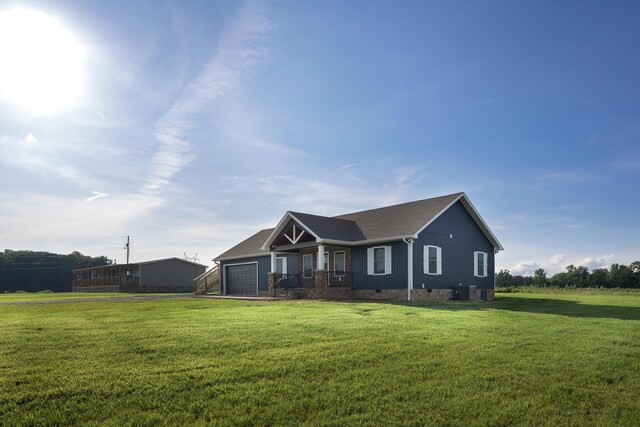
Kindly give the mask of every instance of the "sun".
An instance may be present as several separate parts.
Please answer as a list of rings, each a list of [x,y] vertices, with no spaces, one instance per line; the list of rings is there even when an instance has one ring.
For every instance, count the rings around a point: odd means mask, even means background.
[[[42,12],[22,8],[0,11],[0,100],[8,101],[33,116],[45,116],[72,110],[79,102],[84,88],[84,49],[71,32],[54,18]]]

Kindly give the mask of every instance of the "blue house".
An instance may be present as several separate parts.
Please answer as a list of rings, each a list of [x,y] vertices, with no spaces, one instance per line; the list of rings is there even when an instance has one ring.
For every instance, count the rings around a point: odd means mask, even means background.
[[[214,259],[219,264],[221,293],[227,295],[256,295],[287,296],[302,298],[327,298],[437,300],[455,299],[494,300],[494,256],[502,246],[464,193],[449,195],[331,217],[288,211],[274,228],[260,231]]]

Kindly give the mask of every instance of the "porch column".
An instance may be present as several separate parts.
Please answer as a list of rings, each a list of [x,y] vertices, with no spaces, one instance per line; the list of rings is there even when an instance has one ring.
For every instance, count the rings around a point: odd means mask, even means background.
[[[317,266],[317,270],[324,270],[324,265],[325,261],[324,256],[325,252],[324,245],[319,245],[318,247]]]
[[[272,273],[276,273],[276,252],[277,251],[273,250],[271,252],[271,268],[270,272]]]

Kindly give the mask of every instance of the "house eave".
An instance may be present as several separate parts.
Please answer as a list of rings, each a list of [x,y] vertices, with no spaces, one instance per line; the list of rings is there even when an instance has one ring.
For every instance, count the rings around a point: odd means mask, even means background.
[[[269,252],[262,252],[258,253],[250,254],[234,256],[230,257],[218,258],[213,259],[212,261],[216,262],[225,261],[235,260],[249,258],[262,257],[269,256]]]
[[[298,223],[304,230],[312,235],[317,241],[321,238],[314,232],[294,215],[288,210],[283,217],[279,222],[267,239],[260,248],[262,250],[269,250],[270,246],[275,238],[284,228],[291,218]]]
[[[402,235],[400,236],[381,237],[379,238],[362,240],[358,241],[348,241],[329,239],[321,239],[318,243],[322,244],[326,244],[346,246],[364,246],[372,244],[382,243],[384,242],[401,241],[404,239],[412,238],[415,236],[409,235]]]

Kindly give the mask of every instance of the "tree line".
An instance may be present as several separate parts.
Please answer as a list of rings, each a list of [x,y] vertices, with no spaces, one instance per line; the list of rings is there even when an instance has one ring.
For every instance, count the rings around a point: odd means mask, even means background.
[[[93,257],[84,255],[77,251],[64,255],[40,251],[21,250],[17,251],[7,249],[0,253],[0,292],[29,291],[37,291],[48,290],[56,292],[66,292],[72,290],[72,270],[89,267],[93,267],[112,264],[111,260],[105,256]]]
[[[597,268],[591,271],[587,267],[570,265],[566,267],[566,271],[554,274],[549,279],[544,269],[540,268],[535,271],[533,276],[512,275],[509,270],[501,270],[496,274],[495,281],[496,288],[526,286],[549,287],[590,288],[640,288],[640,261],[635,261],[628,265],[613,263],[610,268]]]

